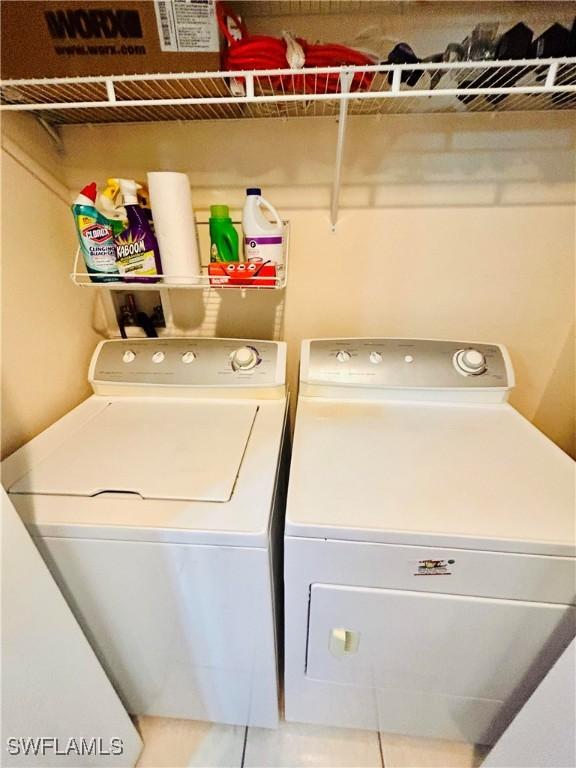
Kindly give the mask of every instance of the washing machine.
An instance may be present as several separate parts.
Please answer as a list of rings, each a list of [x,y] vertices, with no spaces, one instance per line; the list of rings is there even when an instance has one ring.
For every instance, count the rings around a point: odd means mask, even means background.
[[[94,394],[2,463],[4,485],[130,714],[137,714],[273,727],[278,723],[278,625],[281,542],[285,498],[284,461],[287,398],[285,384],[286,344],[266,341],[189,338],[106,340],[98,345],[90,365],[89,378]]]
[[[507,350],[498,344],[411,339],[358,338],[306,340],[302,346],[299,396],[288,494],[285,534],[285,711],[287,720],[491,744],[496,739],[513,712],[575,634],[574,472],[572,460],[506,402],[515,377]]]

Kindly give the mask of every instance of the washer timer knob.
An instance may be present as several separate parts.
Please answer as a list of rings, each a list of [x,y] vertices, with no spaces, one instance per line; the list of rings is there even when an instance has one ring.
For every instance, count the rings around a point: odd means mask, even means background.
[[[156,351],[152,356],[152,361],[154,364],[158,364],[163,362],[165,358],[165,353],[161,351]]]
[[[124,363],[130,363],[134,361],[136,357],[135,353],[131,350],[126,350],[123,354],[122,359]]]
[[[381,353],[377,351],[371,351],[369,355],[369,359],[370,363],[374,364],[378,364],[381,363],[383,358]]]
[[[255,348],[246,346],[236,349],[231,355],[231,362],[233,370],[249,370],[253,368],[258,364],[259,360],[258,352]]]
[[[346,362],[351,359],[351,353],[345,350],[339,350],[336,355],[336,359],[340,362]]]
[[[193,362],[196,358],[196,354],[192,351],[187,351],[182,354],[181,359],[183,364],[189,364]]]
[[[486,357],[479,351],[470,347],[470,349],[459,350],[454,357],[454,364],[457,371],[463,375],[478,375],[483,374],[486,370]]]

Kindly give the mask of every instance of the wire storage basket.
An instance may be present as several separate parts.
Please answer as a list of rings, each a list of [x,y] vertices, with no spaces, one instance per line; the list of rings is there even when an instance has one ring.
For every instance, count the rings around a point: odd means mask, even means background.
[[[204,222],[196,222],[199,233],[201,264],[201,273],[193,275],[168,275],[160,274],[154,277],[154,283],[148,278],[144,281],[137,281],[118,279],[104,282],[92,280],[85,267],[79,247],[76,251],[70,276],[75,285],[80,287],[99,288],[122,291],[171,289],[190,290],[281,290],[286,287],[288,274],[290,228],[288,221],[283,221],[283,243],[284,259],[282,265],[271,265],[267,262],[221,262],[217,264],[210,264],[207,249],[203,246],[206,241],[208,224]],[[234,222],[235,226],[240,226],[240,222]]]

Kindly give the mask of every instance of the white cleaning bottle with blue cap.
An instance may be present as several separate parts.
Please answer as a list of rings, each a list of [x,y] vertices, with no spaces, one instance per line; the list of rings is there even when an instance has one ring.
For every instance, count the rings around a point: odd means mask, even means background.
[[[267,200],[262,197],[260,188],[248,188],[246,201],[243,210],[242,221],[244,236],[244,249],[245,259],[261,262],[271,262],[276,265],[277,275],[281,275],[283,271],[284,254],[283,241],[283,223],[277,211]],[[270,213],[272,221],[265,215],[262,209],[266,210]]]

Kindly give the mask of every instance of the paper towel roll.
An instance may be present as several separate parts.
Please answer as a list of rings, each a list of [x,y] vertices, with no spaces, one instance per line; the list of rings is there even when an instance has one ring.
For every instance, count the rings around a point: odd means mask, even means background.
[[[166,282],[182,284],[192,284],[200,282],[201,272],[195,221],[189,182],[186,174],[174,172],[151,172],[147,174],[152,214],[161,257],[163,272]]]

